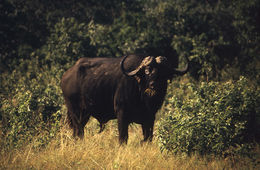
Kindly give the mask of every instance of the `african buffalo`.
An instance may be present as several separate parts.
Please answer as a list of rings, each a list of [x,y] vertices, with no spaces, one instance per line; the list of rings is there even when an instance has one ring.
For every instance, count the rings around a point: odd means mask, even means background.
[[[84,128],[91,115],[100,122],[100,133],[103,129],[105,123],[112,119],[118,119],[119,141],[121,143],[126,143],[128,138],[128,127],[130,123],[136,123],[141,124],[145,141],[152,140],[155,115],[157,111],[161,106],[165,97],[167,88],[167,80],[171,79],[174,75],[183,75],[189,70],[189,63],[184,69],[180,70],[172,68],[166,57],[159,56],[155,57],[151,56],[133,55],[129,55],[121,58],[82,58],[78,60],[74,66],[64,73],[61,82],[61,86],[68,111],[67,114],[70,126],[73,130],[73,135],[82,138],[84,135]]]

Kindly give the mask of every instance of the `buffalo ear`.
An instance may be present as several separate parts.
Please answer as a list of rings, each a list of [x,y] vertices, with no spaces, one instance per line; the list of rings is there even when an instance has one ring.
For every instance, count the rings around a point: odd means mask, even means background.
[[[157,56],[155,59],[156,63],[159,64],[166,64],[167,60],[167,58],[162,56]]]

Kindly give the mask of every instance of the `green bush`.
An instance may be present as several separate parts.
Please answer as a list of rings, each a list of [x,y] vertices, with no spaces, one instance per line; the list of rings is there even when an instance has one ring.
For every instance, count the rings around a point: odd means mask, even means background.
[[[58,21],[50,31],[50,35],[47,39],[46,44],[36,51],[35,54],[42,60],[43,64],[48,64],[50,66],[56,65],[54,66],[60,65],[64,68],[68,68],[73,62],[82,57],[95,57],[96,48],[90,44],[90,38],[88,32],[88,25],[84,23],[79,23],[75,18],[71,17],[72,18],[63,18]]]
[[[41,66],[38,61],[37,56],[35,59],[22,61],[20,65],[8,76],[2,74],[1,79],[2,85],[1,89],[5,92],[0,94],[1,100],[1,105],[0,114],[2,136],[1,145],[4,149],[23,146],[26,142],[36,142],[36,147],[46,145],[55,135],[60,130],[61,108],[63,102],[61,92],[59,85],[61,74],[61,70],[54,67],[50,69],[46,66]]]
[[[202,82],[197,86],[193,84],[181,84],[179,89],[174,89],[169,93],[174,93],[168,99],[163,110],[168,115],[159,122],[158,137],[161,150],[164,150],[176,153],[180,152],[189,154],[195,152],[202,154],[211,153],[221,155],[235,153],[246,153],[256,139],[259,139],[260,129],[260,89],[250,85],[249,81],[246,78],[242,77],[237,82],[229,81],[224,83],[214,82]]]
[[[86,56],[91,56],[90,52],[95,51],[90,44],[90,39],[88,33],[88,26],[83,23],[79,23],[73,18],[62,18],[54,27],[51,31],[51,35],[47,39],[47,44],[32,53],[27,57],[29,59],[20,59],[12,72],[8,73],[8,72],[1,74],[0,78],[1,80],[0,107],[1,105],[0,113],[1,129],[3,140],[1,140],[2,147],[6,149],[14,147],[19,147],[28,142],[36,142],[36,147],[46,145],[57,133],[61,125],[60,122],[62,111],[61,112],[63,101],[60,86],[61,77],[65,70],[71,66],[76,59]]]
[[[49,99],[44,99],[46,93],[41,97],[33,95],[35,93],[29,90],[25,91],[16,90],[19,92],[15,95],[12,101],[5,100],[3,103],[3,107],[2,110],[4,114],[4,120],[5,118],[3,133],[4,131],[4,136],[5,142],[4,140],[5,149],[12,147],[19,147],[23,145],[28,142],[32,142],[33,139],[37,144],[37,146],[41,146],[46,144],[53,137],[54,137],[59,128],[59,122],[61,115],[60,111],[57,106],[56,109],[50,102],[49,104]],[[46,91],[50,90],[48,87]]]

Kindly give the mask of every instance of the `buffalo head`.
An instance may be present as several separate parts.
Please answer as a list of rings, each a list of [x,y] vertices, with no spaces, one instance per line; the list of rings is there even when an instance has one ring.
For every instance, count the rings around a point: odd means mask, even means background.
[[[134,77],[142,87],[145,87],[144,92],[150,96],[154,96],[156,93],[156,89],[161,87],[160,86],[160,82],[165,80],[166,79],[170,79],[175,75],[182,75],[188,72],[189,67],[189,63],[183,69],[179,69],[171,68],[169,63],[166,57],[160,56],[155,57],[151,56],[149,56],[145,57],[137,68],[131,71],[127,72],[124,67],[124,63],[128,56],[125,56],[122,60],[120,64],[123,74],[127,76],[128,77]]]

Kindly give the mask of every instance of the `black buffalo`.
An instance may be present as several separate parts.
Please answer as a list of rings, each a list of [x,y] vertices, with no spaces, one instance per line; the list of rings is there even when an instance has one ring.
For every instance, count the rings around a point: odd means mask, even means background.
[[[84,128],[91,115],[100,122],[100,133],[103,129],[105,123],[112,119],[118,119],[119,140],[121,143],[127,142],[128,136],[128,127],[130,123],[136,123],[141,124],[145,141],[152,140],[155,115],[158,110],[161,106],[165,97],[167,88],[167,80],[171,79],[174,75],[184,75],[188,70],[189,64],[182,70],[171,68],[171,65],[165,57],[159,56],[155,57],[151,56],[131,55],[119,58],[82,58],[78,60],[74,66],[64,73],[61,82],[61,86],[68,111],[67,115],[68,117],[70,127],[73,129],[73,135],[82,138],[84,135]]]

